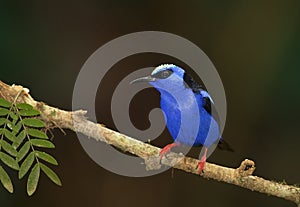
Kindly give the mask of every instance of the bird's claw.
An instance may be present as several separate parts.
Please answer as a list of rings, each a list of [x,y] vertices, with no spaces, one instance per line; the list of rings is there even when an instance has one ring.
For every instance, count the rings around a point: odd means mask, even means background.
[[[205,172],[203,171],[205,166],[206,160],[207,149],[208,148],[204,147],[204,153],[200,160],[198,162],[196,170],[198,167],[199,171],[199,174],[201,174]]]
[[[199,169],[199,174],[205,173],[204,172],[205,162],[207,161],[203,161],[202,160],[198,161],[198,163],[196,169]]]
[[[172,148],[176,146],[178,146],[178,144],[176,143],[171,143],[173,144],[169,144],[164,147],[160,152],[159,154],[160,158],[161,161],[162,159],[162,157],[166,155],[171,149]]]

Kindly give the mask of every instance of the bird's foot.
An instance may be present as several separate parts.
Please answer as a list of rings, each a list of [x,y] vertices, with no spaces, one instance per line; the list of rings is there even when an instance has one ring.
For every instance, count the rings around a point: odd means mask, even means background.
[[[198,162],[196,170],[198,167],[199,171],[199,174],[201,174],[205,172],[203,171],[205,166],[206,160],[203,161],[202,159],[199,161]]]
[[[205,172],[203,171],[205,166],[206,161],[206,157],[207,149],[205,146],[204,151],[204,153],[200,160],[198,161],[197,168],[195,169],[199,169],[199,174],[201,174]]]
[[[172,143],[167,145],[160,151],[159,156],[160,154],[160,160],[161,160],[163,156],[167,154],[171,149],[172,148],[179,145],[178,143]]]

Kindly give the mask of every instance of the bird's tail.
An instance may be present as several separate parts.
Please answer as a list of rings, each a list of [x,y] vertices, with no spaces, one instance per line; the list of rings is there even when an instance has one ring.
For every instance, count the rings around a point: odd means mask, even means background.
[[[233,152],[234,150],[232,148],[225,140],[221,138],[219,141],[218,146],[219,149],[224,150],[230,151]]]

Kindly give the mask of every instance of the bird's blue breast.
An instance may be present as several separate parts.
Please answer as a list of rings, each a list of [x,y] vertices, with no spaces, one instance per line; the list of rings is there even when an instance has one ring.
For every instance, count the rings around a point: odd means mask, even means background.
[[[218,124],[211,115],[210,113],[205,110],[204,105],[204,101],[201,93],[187,93],[184,90],[177,92],[178,97],[177,100],[169,94],[161,91],[161,109],[163,110],[166,121],[166,125],[171,135],[175,141],[186,145],[193,146],[198,146],[203,145],[208,147],[214,143],[219,140],[220,136],[219,128]],[[188,100],[192,100],[191,99],[196,101],[194,105]],[[189,118],[183,118],[184,116]]]

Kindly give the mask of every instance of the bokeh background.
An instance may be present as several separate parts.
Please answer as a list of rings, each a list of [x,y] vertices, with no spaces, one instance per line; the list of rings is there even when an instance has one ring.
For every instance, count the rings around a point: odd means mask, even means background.
[[[149,30],[156,30],[174,33],[188,39],[198,45],[210,58],[215,65],[222,79],[227,96],[228,112],[224,135],[234,148],[234,153],[215,151],[208,161],[236,168],[243,159],[248,158],[255,160],[257,168],[255,174],[272,180],[283,181],[292,184],[300,183],[299,145],[300,84],[300,22],[300,2],[296,0],[278,1],[240,1],[236,0],[224,1],[130,1],[79,0],[67,1],[47,0],[43,1],[0,1],[0,80],[10,84],[20,84],[29,88],[33,97],[51,105],[71,111],[72,93],[76,77],[85,61],[98,47],[115,38],[128,33]],[[232,206],[295,206],[291,203],[278,198],[271,197],[234,186],[205,179],[176,170],[145,178],[133,178],[120,176],[107,171],[99,166],[91,160],[80,145],[75,133],[68,131],[66,136],[54,129],[56,149],[52,152],[61,164],[55,169],[63,181],[63,187],[57,187],[43,174],[37,191],[32,198],[26,196],[25,180],[17,181],[17,174],[13,173],[15,188],[15,194],[9,194],[0,185],[0,205],[5,207],[16,206],[123,206]],[[115,65],[100,85],[102,93],[97,96],[97,110],[98,121],[115,130],[110,111],[110,101],[113,90],[119,81],[132,71],[142,67],[158,65],[172,60],[168,57],[150,54],[128,57]],[[130,110],[133,121],[140,129],[148,127],[148,112],[159,103],[158,94],[150,90],[137,95],[136,100]],[[169,143],[168,133],[161,135],[159,146]]]

